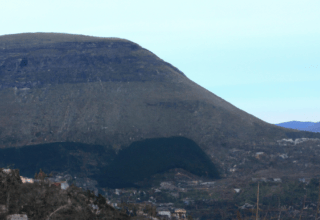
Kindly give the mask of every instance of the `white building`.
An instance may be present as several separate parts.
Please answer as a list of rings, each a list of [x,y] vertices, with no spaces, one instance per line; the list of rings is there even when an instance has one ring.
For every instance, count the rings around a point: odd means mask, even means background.
[[[214,182],[204,182],[200,183],[200,185],[214,185],[216,183]]]
[[[4,172],[8,174],[11,173],[11,169],[3,169],[3,173]]]
[[[178,218],[181,219],[182,218],[186,218],[186,210],[181,208],[177,208],[179,209],[175,209],[175,211],[173,215]]]
[[[61,182],[60,181],[61,187],[61,189],[66,190],[69,186],[67,182],[65,181]]]
[[[7,220],[28,220],[28,218],[26,214],[11,214],[13,215],[8,215],[7,218]]]
[[[171,212],[169,211],[158,211],[158,215],[163,216],[168,216],[166,217],[171,218]]]
[[[169,218],[170,220],[171,218],[171,214],[170,210],[166,207],[158,207],[157,210],[157,214],[160,216],[165,216]]]
[[[281,178],[273,178],[273,181],[276,182],[282,182]]]
[[[120,195],[121,194],[121,190],[119,189],[115,189],[115,193],[116,195]]]
[[[34,180],[32,178],[28,178],[26,177],[20,176],[20,178],[23,184],[24,183],[34,183]]]

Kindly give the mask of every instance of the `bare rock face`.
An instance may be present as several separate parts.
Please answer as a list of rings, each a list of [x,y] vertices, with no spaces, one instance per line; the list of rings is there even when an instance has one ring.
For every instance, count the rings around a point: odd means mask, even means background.
[[[8,148],[58,142],[73,142],[108,146],[117,151],[136,141],[152,138],[179,136],[193,140],[215,163],[220,164],[226,157],[226,151],[236,145],[242,147],[278,145],[276,141],[283,138],[319,138],[320,134],[283,128],[265,122],[239,109],[188,79],[183,73],[170,64],[165,62],[149,51],[130,41],[116,38],[101,38],[76,35],[45,33],[32,33],[0,36],[0,148]]]

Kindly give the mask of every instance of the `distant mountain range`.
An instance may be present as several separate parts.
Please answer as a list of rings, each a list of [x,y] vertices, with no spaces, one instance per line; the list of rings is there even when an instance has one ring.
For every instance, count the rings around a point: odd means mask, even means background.
[[[289,122],[285,122],[277,124],[276,125],[286,128],[296,129],[298,130],[305,131],[316,132],[320,132],[320,122],[307,122],[295,121],[291,121]]]

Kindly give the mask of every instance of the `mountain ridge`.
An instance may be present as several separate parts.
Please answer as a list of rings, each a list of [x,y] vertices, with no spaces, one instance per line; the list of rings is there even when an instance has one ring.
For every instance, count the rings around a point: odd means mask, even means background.
[[[276,125],[287,128],[295,129],[303,131],[318,132],[320,132],[320,122],[311,122],[293,121],[288,121],[290,122],[286,122],[275,124]]]
[[[267,123],[247,113],[219,97],[187,78],[187,76],[149,51],[132,42],[122,39],[43,33],[0,36],[0,149],[16,148],[55,143],[78,143],[103,146],[106,150],[118,151],[127,148],[134,142],[148,139],[182,137],[192,140],[200,147],[218,168],[221,174],[228,175],[233,164],[230,151],[235,148],[249,150],[258,148],[265,149],[279,145],[276,141],[285,138],[319,138],[320,134],[294,130]]]

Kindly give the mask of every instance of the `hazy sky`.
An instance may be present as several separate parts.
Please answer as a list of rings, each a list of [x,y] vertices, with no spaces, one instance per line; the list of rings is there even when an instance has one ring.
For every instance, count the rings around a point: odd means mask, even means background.
[[[237,107],[269,123],[277,123],[294,120],[319,122],[320,116],[320,0],[270,0],[266,1],[250,0],[233,0],[221,1],[207,0],[203,1],[169,0],[154,1],[146,0],[117,0],[113,1],[103,0],[65,0],[61,1],[29,0],[0,0],[0,35],[27,32],[54,32],[78,34],[105,37],[116,37],[128,39],[153,52],[159,57],[177,67],[189,78]]]

